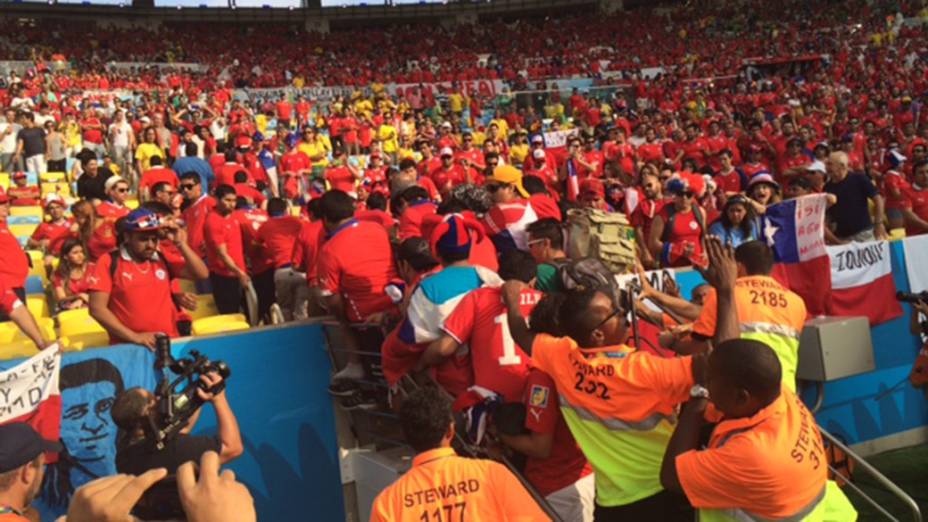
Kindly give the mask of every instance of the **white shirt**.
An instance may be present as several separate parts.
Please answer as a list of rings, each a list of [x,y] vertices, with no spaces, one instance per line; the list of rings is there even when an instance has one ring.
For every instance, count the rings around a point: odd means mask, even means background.
[[[18,131],[22,128],[19,124],[0,123],[0,149],[0,154],[12,154],[16,152],[17,140]],[[11,132],[5,136],[4,133],[10,127],[12,128]]]
[[[129,142],[132,131],[131,125],[128,122],[124,121],[121,123],[114,123],[109,126],[109,136],[114,147],[128,147],[130,142]]]

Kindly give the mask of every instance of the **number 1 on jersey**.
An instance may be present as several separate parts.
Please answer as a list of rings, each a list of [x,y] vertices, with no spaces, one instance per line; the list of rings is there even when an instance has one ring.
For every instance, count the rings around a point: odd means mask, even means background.
[[[501,366],[517,365],[522,363],[521,357],[516,353],[514,340],[512,339],[509,328],[507,314],[503,313],[494,318],[494,322],[501,325],[500,331],[502,335],[503,356],[499,357],[498,361]]]

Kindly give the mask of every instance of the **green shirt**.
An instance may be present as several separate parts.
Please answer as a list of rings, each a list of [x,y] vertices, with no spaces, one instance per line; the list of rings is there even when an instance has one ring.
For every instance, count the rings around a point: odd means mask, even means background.
[[[535,288],[539,291],[546,293],[553,292],[559,292],[563,290],[560,280],[557,273],[557,268],[555,265],[548,263],[542,263],[537,265],[537,279]]]

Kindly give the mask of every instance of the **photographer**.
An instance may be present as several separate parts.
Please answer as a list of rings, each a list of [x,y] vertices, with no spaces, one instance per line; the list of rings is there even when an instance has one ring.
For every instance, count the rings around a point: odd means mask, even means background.
[[[176,437],[169,437],[164,441],[165,447],[159,451],[155,446],[156,436],[153,430],[167,419],[161,418],[158,397],[147,390],[138,387],[129,389],[117,397],[112,408],[112,416],[114,421],[124,433],[122,439],[117,442],[116,468],[119,473],[141,474],[150,469],[164,467],[172,475],[183,462],[199,459],[206,451],[214,451],[219,454],[220,462],[224,464],[243,454],[243,445],[237,421],[226,398],[224,390],[213,394],[213,390],[222,389],[223,378],[217,373],[211,372],[200,376],[200,381],[209,391],[199,388],[195,391],[202,401],[212,403],[216,416],[219,436],[189,436],[201,411],[196,412]]]

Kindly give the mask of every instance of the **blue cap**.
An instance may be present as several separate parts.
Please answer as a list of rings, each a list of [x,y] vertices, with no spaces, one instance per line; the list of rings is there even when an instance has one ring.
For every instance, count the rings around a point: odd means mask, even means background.
[[[0,473],[5,473],[16,469],[30,462],[42,453],[49,452],[59,452],[63,449],[60,443],[43,439],[30,425],[23,423],[12,423],[0,426]]]
[[[156,230],[162,228],[161,220],[157,214],[144,208],[140,208],[129,213],[124,220],[122,229],[126,232],[138,232]]]

